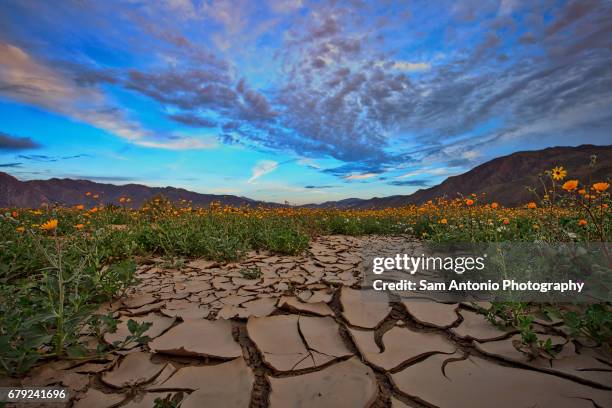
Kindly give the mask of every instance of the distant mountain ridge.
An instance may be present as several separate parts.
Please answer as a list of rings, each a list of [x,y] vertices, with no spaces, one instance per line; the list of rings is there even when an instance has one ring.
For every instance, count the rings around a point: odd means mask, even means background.
[[[519,206],[535,199],[534,195],[526,189],[526,186],[536,187],[541,190],[538,174],[557,166],[563,166],[568,172],[567,179],[578,179],[584,182],[590,177],[593,182],[609,180],[612,176],[612,146],[581,145],[576,147],[553,147],[535,151],[522,151],[488,161],[463,174],[449,177],[439,185],[425,189],[421,189],[409,195],[398,195],[365,199],[350,198],[338,201],[331,201],[311,206],[322,208],[340,207],[357,209],[395,207],[413,204],[418,204],[441,197],[456,198],[460,194],[464,195],[485,193],[487,202],[494,201],[506,206]],[[589,168],[590,158],[593,154],[597,156],[597,163],[593,169]]]
[[[86,180],[61,179],[55,178],[44,180],[21,181],[6,173],[0,172],[0,207],[37,207],[44,203],[71,206],[80,204],[93,205],[97,202],[106,203],[118,203],[121,197],[127,197],[131,199],[130,206],[139,207],[148,199],[161,194],[172,201],[178,201],[182,199],[191,201],[194,206],[207,206],[213,202],[220,202],[224,205],[242,206],[247,205],[256,206],[260,204],[270,206],[279,206],[279,204],[262,202],[243,197],[231,195],[200,194],[180,188],[168,187],[150,187],[137,184],[117,185],[93,182]],[[99,195],[99,199],[95,200],[86,196],[87,192]]]
[[[588,180],[589,174],[593,182],[610,180],[612,173],[612,146],[581,145],[577,147],[555,147],[534,151],[524,151],[497,158],[482,164],[463,174],[450,177],[437,186],[419,190],[409,195],[399,195],[368,199],[350,198],[318,204],[310,204],[305,207],[328,208],[353,208],[357,209],[395,207],[412,204],[418,204],[441,197],[454,198],[460,194],[464,195],[486,193],[486,201],[490,202],[494,201],[506,206],[516,206],[534,200],[533,194],[526,190],[526,186],[539,186],[538,174],[560,165],[568,170],[568,179]],[[175,202],[182,199],[192,201],[194,206],[206,206],[213,202],[237,206],[248,205],[252,206],[263,205],[277,207],[281,204],[258,201],[233,195],[200,194],[180,188],[168,187],[152,187],[136,184],[118,185],[99,183],[86,180],[60,179],[21,181],[6,173],[0,172],[0,207],[37,207],[44,203],[70,206],[79,204],[92,205],[96,202],[107,203],[118,203],[120,197],[130,197],[132,207],[140,206],[148,199],[160,194]],[[593,169],[589,168],[590,158],[593,154],[597,156],[597,164]],[[98,201],[85,196],[86,192],[101,195]]]

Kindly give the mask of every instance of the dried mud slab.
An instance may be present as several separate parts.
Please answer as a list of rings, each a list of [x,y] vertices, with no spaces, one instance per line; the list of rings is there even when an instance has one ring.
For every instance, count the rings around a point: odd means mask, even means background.
[[[540,407],[563,408],[593,408],[593,402],[604,408],[612,405],[612,392],[600,390],[559,377],[531,370],[503,366],[475,356],[460,360],[450,360],[448,355],[435,354],[397,373],[390,375],[391,381],[402,393],[439,408],[491,408]]]
[[[356,290],[345,287],[342,287],[340,294],[340,300],[342,307],[342,314],[347,321],[353,326],[370,329],[377,327],[387,316],[391,310],[386,293],[382,293]]]
[[[129,309],[133,309],[142,307],[142,306],[150,304],[156,302],[158,299],[150,293],[147,293],[138,295],[129,297],[122,302],[125,307]]]
[[[324,302],[311,303],[305,303],[301,301],[296,297],[287,297],[283,296],[278,302],[278,307],[294,312],[301,313],[309,313],[321,316],[333,316],[333,312],[331,308]]]
[[[117,330],[113,333],[108,333],[104,334],[104,341],[112,345],[115,341],[122,342],[131,334],[128,328],[128,321],[133,319],[136,323],[141,324],[147,322],[152,323],[151,327],[143,334],[153,339],[160,335],[173,325],[176,319],[152,313],[144,316],[128,317],[122,317],[117,327]],[[134,342],[130,342],[123,347],[123,349],[130,349],[139,345]]]
[[[249,337],[260,351],[265,362],[274,369],[278,371],[289,371],[297,369],[308,368],[315,366],[305,345],[298,331],[298,315],[276,315],[278,316],[259,317],[250,317],[247,323],[247,330]]]
[[[126,397],[122,394],[106,394],[91,387],[81,398],[74,403],[73,408],[110,408],[118,406]]]
[[[507,336],[510,332],[501,330],[489,322],[483,315],[467,310],[462,310],[458,313],[463,317],[463,321],[456,327],[450,329],[451,332],[461,338],[469,340],[477,340],[481,342],[487,341],[498,340]]]
[[[184,300],[176,300],[178,301],[168,302],[167,303],[166,307],[161,310],[161,313],[169,317],[176,317],[180,318],[184,321],[191,320],[198,320],[205,319],[210,314],[210,310],[206,307],[202,307],[198,304]]]
[[[71,389],[73,392],[84,391],[89,384],[89,376],[70,371],[68,370],[58,369],[57,365],[51,364],[52,365],[38,367],[32,370],[28,376],[22,380],[22,385],[28,387],[34,387],[47,386],[55,384],[61,384]]]
[[[353,357],[346,361],[335,364],[325,369],[303,375],[281,378],[268,377],[271,390],[269,398],[270,406],[282,408],[289,407],[299,408],[308,407],[326,408],[349,407],[370,407],[377,398],[378,388],[375,375],[371,368],[361,363],[357,358]]]
[[[456,347],[440,334],[414,331],[407,328],[394,327],[382,335],[382,342],[384,346],[384,351],[381,351],[375,340],[375,332],[349,329],[349,332],[360,352],[366,360],[375,366],[387,371],[393,370],[405,364],[432,354],[442,353],[447,354],[452,354],[456,351]]]
[[[354,355],[345,345],[339,334],[339,325],[330,317],[300,317],[298,321],[299,330],[309,349],[325,355],[329,357],[340,358]]]
[[[229,362],[208,366],[186,367],[181,369],[164,383],[155,388],[159,390],[182,390],[194,392],[184,399],[181,408],[202,407],[248,407],[255,382],[255,377],[252,371],[246,364],[243,358],[238,358]]]
[[[227,359],[235,358],[242,355],[242,349],[234,340],[232,336],[232,327],[231,322],[224,320],[217,320],[213,321],[203,320],[188,320],[176,326],[163,335],[157,338],[149,344],[150,349],[154,352],[180,356],[207,357],[213,357]]]
[[[414,319],[416,321],[424,325],[440,328],[448,328],[460,319],[456,312],[458,308],[458,304],[446,304],[433,301],[419,300],[413,301],[404,301],[402,302],[406,310]]]
[[[338,324],[331,317],[307,317],[295,315],[277,315],[260,318],[249,318],[247,325],[247,331],[250,338],[262,354],[263,359],[266,364],[278,372],[285,372],[322,366],[334,360],[353,355],[345,346],[340,336]]]
[[[165,368],[166,364],[154,364],[151,360],[151,354],[142,352],[133,352],[126,355],[116,368],[111,371],[104,374],[101,378],[102,382],[114,388],[122,388],[130,386],[134,386],[151,381],[155,377]]]
[[[587,381],[606,388],[612,388],[612,366],[606,364],[594,358],[587,355],[577,354],[573,343],[568,343],[565,338],[557,336],[552,336],[538,335],[540,340],[545,341],[550,337],[553,345],[559,344],[564,345],[563,350],[552,359],[540,357],[533,359],[526,354],[518,350],[515,346],[520,344],[520,335],[516,335],[510,338],[497,341],[483,343],[475,342],[476,349],[487,355],[507,361],[526,365],[551,373],[558,373],[567,375],[580,380]]]
[[[238,316],[241,318],[249,318],[250,316],[259,317],[268,316],[276,310],[276,299],[268,298],[260,298],[242,304]]]

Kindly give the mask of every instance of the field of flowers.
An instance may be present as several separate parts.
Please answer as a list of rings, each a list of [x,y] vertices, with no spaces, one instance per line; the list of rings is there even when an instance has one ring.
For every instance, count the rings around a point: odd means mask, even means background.
[[[10,375],[22,375],[40,359],[59,358],[89,358],[79,342],[79,333],[84,326],[100,333],[103,327],[113,326],[113,317],[93,314],[100,304],[120,295],[131,284],[138,257],[157,256],[171,263],[193,257],[230,261],[238,259],[247,251],[262,249],[281,254],[296,254],[306,249],[312,236],[330,234],[409,234],[431,242],[493,242],[508,241],[535,242],[609,242],[611,233],[609,184],[603,181],[587,184],[571,179],[561,166],[542,176],[542,186],[533,187],[534,201],[517,208],[505,208],[481,195],[445,199],[398,208],[359,210],[296,208],[237,208],[212,205],[207,208],[194,208],[186,201],[171,203],[161,197],[152,199],[139,209],[130,208],[130,197],[125,197],[117,204],[80,205],[70,208],[48,206],[36,209],[0,209],[0,371]],[[573,310],[565,315],[566,323],[580,336],[587,335],[599,342],[609,344],[612,340],[612,313],[609,305],[599,304]],[[497,304],[489,311],[515,325],[525,325],[527,305]],[[88,192],[83,203],[95,201],[97,192]]]

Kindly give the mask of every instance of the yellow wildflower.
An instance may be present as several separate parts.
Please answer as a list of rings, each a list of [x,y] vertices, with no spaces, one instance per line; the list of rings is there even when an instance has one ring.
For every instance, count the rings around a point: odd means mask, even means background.
[[[567,175],[567,171],[561,166],[557,166],[551,170],[551,175],[554,180],[558,180],[559,181],[564,179]]]
[[[58,225],[58,220],[56,219],[52,219],[44,223],[40,226],[41,229],[47,231],[51,231],[56,229]]]

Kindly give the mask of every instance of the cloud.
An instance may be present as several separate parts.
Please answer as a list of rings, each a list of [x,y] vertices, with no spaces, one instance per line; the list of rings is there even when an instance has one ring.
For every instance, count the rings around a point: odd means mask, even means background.
[[[6,44],[0,50],[0,94],[100,127],[138,145],[163,148],[199,148],[198,138],[184,134],[184,141],[147,129],[133,119],[130,111],[117,105],[106,89],[122,88],[147,97],[178,125],[194,127],[220,127],[219,141],[265,151],[273,150],[313,160],[335,159],[340,162],[335,168],[317,168],[340,179],[383,173],[395,168],[472,166],[503,150],[511,138],[514,147],[531,143],[527,138],[555,131],[562,139],[569,131],[584,143],[601,137],[602,129],[612,98],[612,67],[610,56],[612,32],[612,3],[592,0],[528,4],[513,0],[491,1],[467,0],[447,5],[425,3],[402,14],[380,2],[269,0],[264,4],[239,0],[192,2],[179,0],[134,8],[129,14],[131,41],[113,41],[112,53],[122,59],[126,54],[141,62],[130,69],[110,67],[90,56],[74,55],[73,48],[54,50],[54,55],[65,55],[72,61],[48,61],[35,52],[38,38],[22,38],[17,44],[29,44],[30,51]],[[83,24],[99,20],[97,12],[117,13],[116,8],[99,6]],[[184,30],[175,22],[188,18],[201,20]],[[71,16],[94,11],[67,5]],[[128,31],[119,24],[109,33],[113,38]],[[314,169],[312,163],[297,161]],[[10,33],[18,38],[19,29]]]
[[[302,158],[297,160],[297,163],[300,165],[306,166],[313,169],[318,169],[316,170],[322,169],[322,166],[321,166],[312,159],[308,158]]]
[[[5,150],[15,151],[31,149],[35,149],[41,146],[30,138],[24,137],[18,137],[7,134],[3,132],[0,132],[0,151]]]
[[[211,128],[216,127],[217,124],[214,121],[194,115],[190,114],[172,114],[167,117],[179,123],[186,125],[194,127],[200,127]]]
[[[431,64],[426,62],[415,62],[401,61],[397,61],[393,64],[393,68],[397,70],[409,72],[414,72],[427,71],[431,69]]]
[[[183,136],[176,136],[162,139],[157,141],[155,140],[141,140],[134,143],[142,147],[173,150],[188,150],[211,149],[217,147],[217,143],[215,139],[209,137],[199,138]]]
[[[96,182],[131,182],[142,181],[142,179],[136,177],[124,176],[114,176],[110,175],[106,176],[91,175],[75,174],[64,174],[60,177],[66,178],[82,180],[88,180]]]
[[[379,174],[375,173],[364,173],[362,174],[350,174],[343,178],[346,180],[360,180],[369,179],[377,176]]]
[[[269,160],[262,160],[258,162],[252,169],[252,174],[248,181],[249,184],[251,184],[261,177],[277,169],[279,165],[279,163],[275,161]]]
[[[414,186],[425,187],[429,186],[429,181],[424,179],[418,179],[414,180],[396,180],[387,182],[387,184],[394,186]]]
[[[419,176],[425,175],[438,176],[445,176],[455,174],[460,170],[457,168],[441,167],[443,168],[429,168],[414,170],[396,177],[394,178],[397,180]]]
[[[16,168],[21,167],[22,163],[18,162],[14,162],[16,163],[0,163],[0,168]]]
[[[303,187],[306,189],[324,189],[335,188],[339,186],[327,185],[307,185]]]
[[[86,81],[76,75],[76,80],[58,68],[42,62],[33,57],[22,49],[11,44],[0,42],[0,94],[13,100],[42,108],[48,111],[58,113],[101,129],[134,143],[144,145],[157,145],[162,148],[166,144],[170,148],[182,144],[176,140],[165,143],[149,140],[151,132],[145,129],[137,122],[128,118],[126,111],[112,104],[101,90],[90,85],[94,82],[94,77],[90,75]],[[109,81],[98,77],[95,81]],[[183,144],[189,146],[190,142],[186,140]],[[91,70],[84,70],[91,74]]]
[[[86,157],[93,157],[88,154],[81,154],[69,156],[52,156],[39,154],[29,155],[25,155],[21,154],[15,157],[20,159],[39,162],[58,162],[58,161],[74,159]]]

